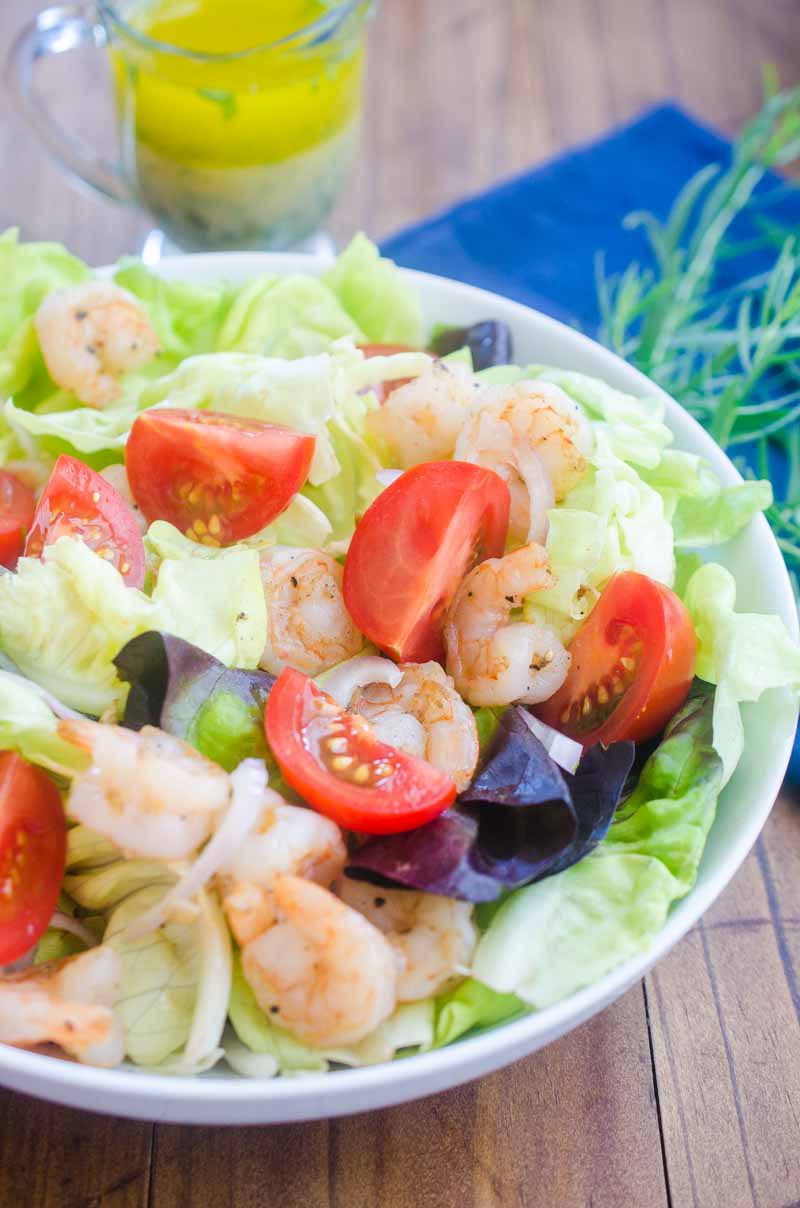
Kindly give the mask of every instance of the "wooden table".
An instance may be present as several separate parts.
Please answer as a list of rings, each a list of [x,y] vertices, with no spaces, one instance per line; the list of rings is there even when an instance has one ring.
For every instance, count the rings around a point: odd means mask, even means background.
[[[413,1105],[344,1120],[288,1127],[210,1130],[117,1121],[50,1106],[0,1090],[0,1206],[161,1206],[282,1205],[407,1208],[526,1205],[530,1208],[700,1206],[781,1208],[800,1203],[800,814],[796,798],[782,797],[753,853],[717,905],[646,981],[598,1017],[539,1054],[478,1083]],[[675,97],[731,133],[758,105],[760,63],[775,62],[787,84],[800,81],[800,11],[795,0],[387,0],[372,33],[372,67],[363,158],[333,228],[342,237],[360,225],[377,236],[604,129],[665,96]],[[4,107],[1,134],[0,226],[18,224],[26,237],[59,239],[96,264],[133,250],[147,225],[135,216],[76,193],[44,158],[15,117]],[[107,138],[101,73],[74,93],[63,111],[90,137]],[[0,46],[38,6],[34,0],[4,0],[0,8]]]

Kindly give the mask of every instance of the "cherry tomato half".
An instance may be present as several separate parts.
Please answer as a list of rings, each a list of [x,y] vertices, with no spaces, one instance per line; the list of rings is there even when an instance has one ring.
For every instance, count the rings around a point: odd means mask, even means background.
[[[66,851],[66,828],[60,795],[54,784],[43,772],[29,764],[14,751],[0,751],[0,966],[15,960],[28,951],[44,932],[55,908],[63,879]]]
[[[145,557],[141,533],[133,510],[114,487],[104,478],[81,461],[66,455],[60,455],[38,503],[24,551],[26,557],[40,557],[45,546],[53,543],[63,536],[75,537],[108,560],[120,573],[128,585],[141,589],[145,579]]]
[[[483,559],[503,555],[508,525],[510,498],[507,485],[495,472],[463,461],[427,462],[407,471],[376,498],[357,526],[346,557],[343,582],[344,600],[354,622],[366,637],[401,662],[443,661],[442,621],[444,613],[460,581],[471,568]]]
[[[19,556],[22,552],[26,534],[32,522],[35,509],[35,496],[33,491],[15,475],[5,470],[0,470],[0,565],[13,569]]]
[[[451,779],[433,766],[377,740],[366,719],[347,712],[302,673],[286,667],[272,687],[265,709],[266,738],[287,782],[313,807],[346,829],[372,834],[394,833],[416,828],[440,814],[455,799],[456,787]]]
[[[253,535],[283,512],[307,478],[315,448],[315,437],[282,426],[210,411],[171,409],[142,411],[132,426],[125,457],[132,494],[149,523],[159,519],[169,521],[192,539],[211,546],[227,545]]]
[[[572,661],[568,676],[560,691],[535,711],[542,720],[587,746],[600,742],[606,745],[625,739],[642,741],[657,735],[686,698],[693,678],[696,655],[696,638],[688,611],[674,591],[640,573],[620,572],[609,581],[590,615],[570,645]]]

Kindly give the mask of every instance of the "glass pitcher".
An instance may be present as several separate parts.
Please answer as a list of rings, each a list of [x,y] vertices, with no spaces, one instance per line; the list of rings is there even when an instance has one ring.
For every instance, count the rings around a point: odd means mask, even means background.
[[[44,11],[22,31],[10,51],[8,69],[11,84],[34,131],[66,170],[107,197],[146,208],[171,240],[184,250],[281,249],[298,245],[321,227],[338,196],[354,155],[361,102],[366,18],[372,7],[370,0],[294,0],[281,6],[250,0],[98,0],[97,4],[57,6]],[[33,83],[34,65],[40,58],[87,46],[109,50],[112,64],[120,147],[118,162],[105,161],[60,124],[38,96]],[[263,41],[264,29],[277,35]]]

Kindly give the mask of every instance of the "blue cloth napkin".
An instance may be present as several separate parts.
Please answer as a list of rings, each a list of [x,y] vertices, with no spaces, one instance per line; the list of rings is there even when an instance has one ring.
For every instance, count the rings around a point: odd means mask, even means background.
[[[405,229],[383,242],[382,250],[400,264],[474,284],[515,299],[594,334],[600,321],[595,285],[595,253],[603,248],[607,273],[621,272],[633,259],[647,264],[651,259],[643,231],[623,229],[623,218],[633,210],[646,210],[664,219],[683,184],[708,163],[729,163],[732,144],[670,103],[653,109],[602,139],[567,153]],[[800,230],[800,189],[769,172],[756,189],[757,205],[734,222],[730,238],[745,241],[757,234],[755,214]],[[771,267],[776,251],[757,247],[749,255],[730,260],[719,276],[719,286],[733,285]],[[790,780],[800,784],[800,743],[797,739],[789,773]]]

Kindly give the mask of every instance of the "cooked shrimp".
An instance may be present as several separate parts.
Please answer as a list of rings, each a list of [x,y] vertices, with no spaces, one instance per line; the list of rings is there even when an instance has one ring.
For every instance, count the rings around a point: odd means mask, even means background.
[[[452,455],[460,429],[479,390],[479,385],[464,365],[434,362],[429,369],[418,377],[392,391],[379,409],[369,414],[366,421],[371,434],[389,446],[399,466],[406,469],[423,462],[447,458]]]
[[[34,322],[42,354],[49,373],[56,384],[89,406],[102,408],[120,396],[119,375],[142,368],[150,362],[159,350],[159,340],[141,303],[128,291],[109,281],[92,281],[55,292],[47,296],[38,309]]]
[[[243,972],[261,1008],[274,1019],[311,1045],[328,1046],[354,1044],[369,1034],[393,1012],[396,1004],[397,966],[393,949],[378,929],[326,889],[310,881],[291,876],[278,876],[273,885],[279,921],[242,948]]]
[[[0,977],[0,1042],[22,1048],[52,1042],[81,1062],[108,1067],[118,1065],[125,1053],[122,1028],[112,1009],[119,990],[121,971],[120,957],[112,948],[102,945],[81,954],[30,968],[22,972]]]
[[[513,542],[543,541],[546,535],[547,511],[575,485],[585,471],[592,444],[591,426],[578,405],[559,387],[551,383],[531,380],[510,385],[486,387],[477,400],[471,415],[460,431],[455,448],[455,459],[473,462],[495,470],[508,481],[512,503],[509,536]]]
[[[444,633],[448,669],[460,694],[472,705],[501,706],[514,702],[537,703],[551,697],[565,681],[571,658],[550,626],[525,622],[509,622],[512,610],[520,606],[525,595],[549,586],[553,582],[544,547],[529,544],[502,558],[483,561],[467,575],[459,587],[446,615]]]
[[[230,779],[226,773],[183,741],[149,725],[137,732],[119,726],[87,721],[64,720],[59,723],[59,734],[91,755],[91,767],[74,778],[65,806],[67,814],[113,842],[127,855],[171,861],[187,858],[206,841],[230,798]]]
[[[436,661],[422,664],[399,664],[403,677],[395,689],[384,683],[375,683],[359,690],[350,705],[351,710],[366,718],[380,740],[426,760],[451,777],[460,792],[470,782],[478,759],[479,743],[476,724],[472,712],[456,691],[452,680]]]
[[[261,570],[267,604],[268,638],[260,665],[277,676],[285,665],[313,676],[357,654],[363,644],[363,639],[346,610],[342,592],[343,569],[331,555],[314,549],[274,546],[261,554]]]
[[[478,938],[472,918],[473,908],[470,903],[428,893],[397,889],[387,889],[345,877],[337,888],[343,900],[362,914],[383,933],[400,958],[397,986],[397,1002],[408,1002],[426,998],[443,990],[455,979],[466,975]]]
[[[277,875],[287,874],[312,880],[323,886],[329,886],[342,874],[347,854],[341,832],[335,823],[313,810],[289,805],[273,790],[267,789],[261,818],[247,840],[220,869],[217,876],[223,907],[236,940],[241,946],[265,931],[275,920],[271,889]]]

